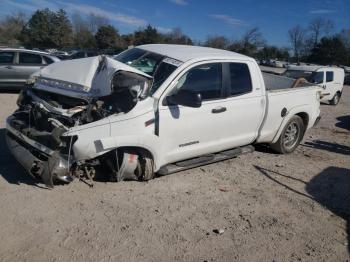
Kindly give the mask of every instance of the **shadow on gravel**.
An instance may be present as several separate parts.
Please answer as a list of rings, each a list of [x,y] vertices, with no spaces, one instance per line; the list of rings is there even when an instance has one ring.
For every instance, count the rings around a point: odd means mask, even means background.
[[[341,145],[336,143],[332,143],[320,140],[315,140],[311,142],[305,142],[302,146],[319,149],[322,150],[326,150],[331,152],[336,153],[347,155],[350,155],[350,147],[343,145]]]
[[[272,181],[290,191],[317,202],[332,212],[346,221],[346,229],[348,244],[348,251],[350,254],[350,169],[334,167],[329,167],[322,171],[322,172],[315,176],[308,182],[286,175],[254,165],[255,168],[263,175]],[[300,182],[305,185],[305,189],[308,194],[301,192],[289,186],[287,182],[280,181],[281,177]]]
[[[334,167],[328,167],[319,174],[311,179],[311,180],[306,186],[306,191],[319,203],[331,211],[338,216],[344,219],[347,223],[346,228],[347,237],[348,241],[348,251],[350,254],[350,186],[350,169]]]
[[[335,124],[336,126],[337,127],[348,130],[350,130],[350,115],[346,115],[348,116],[341,116],[336,118],[337,121],[339,121]]]
[[[20,93],[21,90],[17,89],[12,90],[14,89],[4,89],[0,88],[0,94],[3,93],[13,94],[17,94]]]
[[[303,193],[296,190],[284,183],[279,181],[278,176],[281,176],[285,178],[300,182],[300,183],[305,184],[306,184],[306,182],[300,179],[295,178],[287,175],[284,175],[278,172],[267,169],[254,165],[255,168],[262,174],[269,179],[281,186],[297,194],[307,198],[314,199],[308,195]]]
[[[0,129],[0,176],[2,176],[8,183],[13,184],[18,184],[16,185],[25,184],[40,187],[37,183],[38,181],[36,180],[26,173],[20,165],[14,158],[9,151],[6,144],[5,137],[5,129]]]
[[[256,151],[260,152],[265,153],[276,155],[280,155],[277,153],[272,149],[271,148],[268,144],[255,144],[254,146]]]

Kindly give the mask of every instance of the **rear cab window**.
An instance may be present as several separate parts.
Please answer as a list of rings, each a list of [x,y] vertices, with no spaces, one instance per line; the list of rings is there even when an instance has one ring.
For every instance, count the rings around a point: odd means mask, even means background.
[[[225,65],[229,67],[229,76],[228,80],[229,92],[229,96],[234,96],[246,94],[251,92],[252,90],[252,81],[250,71],[248,65],[244,63],[225,63],[227,64]]]
[[[14,52],[2,51],[4,52],[0,52],[0,64],[13,64],[14,59],[15,55],[15,52]]]
[[[20,52],[19,55],[19,64],[30,65],[41,65],[43,63],[41,55],[30,53]]]

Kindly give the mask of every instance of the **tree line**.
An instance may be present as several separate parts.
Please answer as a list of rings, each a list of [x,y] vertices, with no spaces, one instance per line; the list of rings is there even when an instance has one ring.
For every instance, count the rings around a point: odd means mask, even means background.
[[[350,65],[350,28],[334,34],[334,24],[331,20],[323,18],[317,18],[311,21],[305,29],[299,25],[289,29],[287,33],[291,48],[269,45],[257,26],[249,29],[238,39],[232,40],[220,35],[209,35],[204,42],[195,41],[182,32],[181,28],[176,28],[166,33],[162,33],[155,27],[149,25],[129,34],[121,34],[106,18],[92,14],[83,17],[78,14],[73,14],[70,18],[63,9],[56,11],[48,9],[36,10],[29,18],[23,13],[8,15],[0,21],[0,44],[12,46],[23,46],[30,48],[48,49],[53,48],[64,50],[68,50],[72,48],[102,50],[112,50],[112,52],[118,52],[125,49],[129,46],[134,45],[157,43],[200,45],[229,50],[248,55],[261,60],[274,59],[297,62],[307,62],[323,64],[335,64]]]
[[[70,19],[64,9],[61,9],[55,12],[47,8],[42,10],[37,10],[29,19],[22,13],[6,16],[0,23],[0,44],[4,45],[17,46],[22,45],[28,48],[48,49],[52,48],[61,49],[70,49],[72,48],[101,50],[110,49],[117,51],[123,50],[132,45],[137,45],[155,43],[168,43],[193,45],[192,40],[182,32],[180,28],[176,28],[168,33],[160,33],[156,28],[149,25],[146,27],[138,30],[133,33],[121,35],[117,29],[109,23],[108,19],[92,14],[84,18],[78,14],[73,14]]]

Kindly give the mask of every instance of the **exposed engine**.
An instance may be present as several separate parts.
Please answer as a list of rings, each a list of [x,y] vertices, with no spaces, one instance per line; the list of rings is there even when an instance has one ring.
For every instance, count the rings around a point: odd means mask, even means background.
[[[128,113],[136,104],[142,94],[142,89],[136,78],[128,78],[126,72],[115,75],[113,83],[113,91],[110,95],[102,97],[94,97],[85,99],[66,96],[36,89],[30,86],[22,91],[17,101],[19,107],[14,113],[11,120],[11,125],[16,129],[28,137],[48,147],[55,151],[61,144],[61,135],[72,127],[87,124],[105,118],[112,114]]]
[[[26,144],[22,139],[20,134],[19,138],[11,132],[8,132],[10,146],[15,147],[21,145],[20,149],[14,151],[18,158],[23,160],[22,164],[32,175],[41,177],[46,185],[52,188],[54,179],[57,178],[62,181],[68,182],[72,181],[74,175],[79,178],[84,174],[91,180],[95,173],[94,166],[100,162],[96,159],[83,163],[75,163],[73,153],[71,152],[72,146],[77,138],[73,136],[61,136],[72,127],[87,124],[107,117],[113,114],[124,114],[129,112],[136,105],[138,101],[144,97],[146,84],[144,78],[140,78],[134,74],[126,72],[120,72],[115,75],[112,82],[110,95],[100,97],[92,96],[87,98],[66,96],[36,88],[32,86],[28,86],[21,92],[17,101],[18,109],[8,119],[8,123],[9,127],[14,129],[36,143],[36,146]],[[23,154],[27,154],[25,150],[30,151],[34,158],[26,159],[20,156],[22,150]],[[41,145],[45,146],[50,152],[48,153],[37,149]]]

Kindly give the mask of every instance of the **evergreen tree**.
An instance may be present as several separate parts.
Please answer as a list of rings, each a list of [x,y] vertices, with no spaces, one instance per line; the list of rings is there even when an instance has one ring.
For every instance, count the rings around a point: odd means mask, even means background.
[[[312,51],[311,55],[309,57],[309,61],[315,63],[317,63],[325,65],[332,65],[330,64],[337,65],[343,65],[347,63],[348,56],[346,48],[344,44],[339,37],[325,37],[321,39],[321,40]]]
[[[134,44],[137,45],[147,44],[160,43],[162,39],[161,35],[162,34],[158,33],[157,29],[153,27],[150,25],[148,25],[144,30],[140,30],[135,32],[135,40]]]
[[[26,45],[30,47],[45,48],[60,48],[69,46],[72,42],[72,27],[70,22],[64,10],[60,10],[56,13],[47,9],[42,10],[38,10],[33,14],[28,23],[24,28],[22,32],[23,37],[23,41]]]
[[[72,26],[70,21],[66,13],[63,9],[61,9],[55,14],[54,18],[53,23],[53,34],[52,36],[56,46],[59,48],[70,47],[73,43],[73,35]]]
[[[119,36],[117,31],[113,26],[109,25],[104,25],[99,27],[97,32],[95,36],[96,41],[98,49],[104,49],[115,48],[117,45],[117,43]]]

